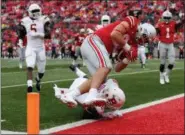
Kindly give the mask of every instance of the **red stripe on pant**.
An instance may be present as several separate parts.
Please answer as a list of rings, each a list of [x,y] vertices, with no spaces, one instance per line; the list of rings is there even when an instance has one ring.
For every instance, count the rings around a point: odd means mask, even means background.
[[[92,37],[89,38],[90,44],[94,50],[98,57],[100,63],[100,67],[106,67],[105,64],[105,62],[102,54],[98,47],[96,46],[92,39]]]

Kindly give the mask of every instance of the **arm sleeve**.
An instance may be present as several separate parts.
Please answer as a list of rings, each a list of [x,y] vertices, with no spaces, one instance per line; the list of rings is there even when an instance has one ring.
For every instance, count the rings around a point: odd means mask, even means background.
[[[45,35],[44,38],[47,39],[51,39],[51,33],[50,35],[51,31],[51,26],[49,21],[45,23],[44,26],[44,31]]]
[[[17,24],[16,31],[19,38],[20,39],[24,39],[24,38],[26,35],[26,27],[25,29],[24,25],[20,24],[18,26]]]
[[[175,24],[175,29],[176,31],[181,28],[182,28],[185,22],[185,19],[184,19],[176,23]]]

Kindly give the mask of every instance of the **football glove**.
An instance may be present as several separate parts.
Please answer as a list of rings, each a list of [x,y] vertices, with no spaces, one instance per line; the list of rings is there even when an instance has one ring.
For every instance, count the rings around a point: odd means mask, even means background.
[[[123,47],[124,54],[126,58],[132,62],[134,62],[137,58],[137,52],[136,48],[133,47],[127,44]]]

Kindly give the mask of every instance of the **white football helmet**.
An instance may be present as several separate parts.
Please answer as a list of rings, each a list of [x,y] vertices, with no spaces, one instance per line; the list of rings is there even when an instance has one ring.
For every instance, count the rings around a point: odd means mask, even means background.
[[[111,19],[110,16],[106,15],[103,15],[101,18],[101,25],[106,25],[111,23]]]
[[[81,28],[80,31],[80,33],[85,33],[85,29],[83,28]]]
[[[41,7],[37,4],[31,4],[28,9],[29,16],[34,19],[38,19],[41,15]]]
[[[166,23],[169,23],[172,18],[172,13],[170,11],[166,10],[164,13],[163,11],[162,18]]]
[[[105,84],[104,83],[102,87],[104,87],[99,89],[101,89],[100,92],[101,97],[105,98],[107,100],[106,107],[110,109],[117,110],[119,109],[124,105],[125,101],[125,95],[122,89],[120,89],[116,81],[112,79],[108,79]]]
[[[156,30],[153,25],[152,25],[148,23],[143,23],[145,24],[140,24],[138,27],[138,37],[140,37],[144,36],[148,38],[154,38],[156,35]]]

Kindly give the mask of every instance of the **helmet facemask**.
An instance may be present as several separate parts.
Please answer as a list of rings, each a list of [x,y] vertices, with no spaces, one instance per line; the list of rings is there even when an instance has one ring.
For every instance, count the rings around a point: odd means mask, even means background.
[[[163,19],[166,23],[169,23],[170,22],[172,18],[167,16],[164,16]]]
[[[32,17],[32,18],[37,19],[41,16],[41,14],[40,9],[36,9],[31,11]]]

